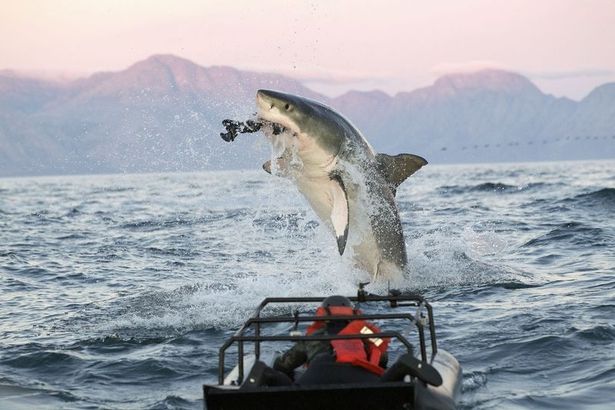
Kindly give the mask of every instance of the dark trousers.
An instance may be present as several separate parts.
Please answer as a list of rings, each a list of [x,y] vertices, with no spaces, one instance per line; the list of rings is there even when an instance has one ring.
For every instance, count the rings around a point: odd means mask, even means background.
[[[380,377],[362,368],[346,363],[337,363],[334,355],[327,353],[321,353],[314,358],[305,372],[295,383],[301,385],[335,384],[348,383],[354,383],[377,382]]]

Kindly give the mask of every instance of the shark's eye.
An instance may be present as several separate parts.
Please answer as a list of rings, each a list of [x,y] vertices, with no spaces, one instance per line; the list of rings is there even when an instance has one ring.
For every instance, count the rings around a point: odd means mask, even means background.
[[[289,111],[292,110],[292,106],[291,105],[287,103],[285,106],[285,110]]]

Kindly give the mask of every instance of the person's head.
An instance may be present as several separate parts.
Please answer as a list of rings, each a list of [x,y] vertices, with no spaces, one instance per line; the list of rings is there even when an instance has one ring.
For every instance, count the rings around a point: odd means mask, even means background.
[[[361,312],[354,309],[352,302],[346,297],[339,295],[334,295],[326,298],[322,301],[320,306],[316,309],[316,316],[351,316]],[[329,320],[325,321],[317,320],[309,326],[306,333],[309,335],[320,329],[326,328],[327,333],[337,333],[345,327],[349,322],[349,320]]]
[[[324,299],[319,310],[326,312],[323,314],[335,316],[335,315],[346,316],[354,314],[353,306],[351,301],[347,297],[339,295],[333,295]],[[349,322],[348,320],[332,320],[324,322],[328,333],[334,333],[336,334],[344,328]]]
[[[325,298],[321,304],[321,307],[327,309],[334,306],[337,307],[352,307],[352,303],[347,297],[339,295],[334,295],[326,298]]]

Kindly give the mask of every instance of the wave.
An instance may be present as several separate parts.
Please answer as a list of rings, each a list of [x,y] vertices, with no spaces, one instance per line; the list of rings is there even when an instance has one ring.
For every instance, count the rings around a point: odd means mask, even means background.
[[[181,226],[187,226],[199,224],[198,223],[197,219],[190,219],[176,218],[178,219],[166,220],[147,220],[143,221],[133,222],[126,223],[120,226],[120,228],[138,231],[148,232],[158,230],[167,229],[172,227]]]
[[[92,372],[81,376],[83,383],[106,381],[129,380],[131,385],[143,385],[170,378],[178,379],[183,375],[180,371],[181,366],[181,362],[173,364],[169,360],[165,360],[152,358],[146,358],[140,359],[132,358],[109,361],[91,361],[88,365],[88,369]]]
[[[29,352],[7,359],[0,361],[3,365],[15,368],[28,369],[39,369],[43,367],[47,369],[48,372],[57,372],[62,373],[68,368],[74,368],[81,360],[75,355],[59,351],[38,350],[40,351]]]
[[[87,239],[91,236],[86,234],[80,233],[73,233],[67,235],[59,236],[55,239],[62,240],[73,240],[71,239],[80,240]]]
[[[144,249],[146,254],[164,257],[171,256],[188,258],[201,256],[202,254],[201,252],[194,249],[190,249],[182,247],[176,247],[162,248],[150,246]]]
[[[207,215],[203,216],[188,217],[184,216],[178,216],[174,218],[162,219],[151,219],[125,223],[119,226],[122,229],[126,229],[134,231],[151,232],[159,230],[163,230],[176,227],[189,226],[197,226],[225,220],[231,222],[236,223],[238,218],[244,217],[250,215],[250,209],[237,209],[214,211],[210,211]]]
[[[416,290],[432,292],[437,299],[442,295],[449,296],[479,292],[494,288],[515,289],[537,286],[543,280],[538,276],[528,274],[512,267],[505,261],[506,257],[516,246],[507,233],[494,230],[477,231],[469,226],[460,231],[456,228],[439,228],[417,233],[407,241],[409,282]]]
[[[306,212],[295,212],[293,213],[289,213],[274,215],[266,215],[262,217],[255,218],[253,221],[254,226],[261,228],[266,232],[278,232],[282,231],[289,235],[302,235],[313,231],[320,225],[317,221],[306,218]]]
[[[580,346],[572,337],[546,334],[532,338],[518,338],[514,341],[508,341],[493,345],[485,358],[490,362],[496,363],[506,357],[511,360],[516,356],[525,357],[524,366],[519,365],[517,368],[520,374],[530,374],[541,368],[545,364],[532,361],[531,357],[541,358],[549,357],[554,360],[574,354]]]
[[[587,193],[580,194],[573,197],[562,200],[563,203],[585,207],[595,207],[612,209],[615,208],[615,188],[603,188],[598,190]]]
[[[150,410],[157,410],[178,409],[182,409],[191,407],[195,404],[181,397],[173,395],[169,395],[162,400],[154,403]]]
[[[485,372],[478,371],[474,371],[469,373],[463,373],[462,389],[462,393],[467,393],[475,391],[483,387],[487,384],[487,380],[488,378]]]
[[[595,246],[607,246],[607,238],[604,229],[587,225],[579,222],[569,222],[558,226],[547,233],[530,240],[523,244],[522,247],[543,246],[550,246],[555,243],[568,242],[573,245],[587,247],[588,245]]]
[[[67,347],[69,349],[80,349],[85,348],[89,351],[103,353],[117,353],[123,351],[130,351],[137,348],[152,345],[156,345],[168,342],[172,335],[154,335],[150,336],[144,335],[140,336],[132,335],[122,335],[115,333],[110,335],[106,335],[99,337],[85,338]]]
[[[500,182],[486,182],[474,185],[452,185],[450,186],[446,185],[438,188],[438,192],[442,194],[459,194],[483,192],[486,193],[510,193],[523,192],[543,188],[553,184],[549,184],[540,182],[538,183],[531,183],[524,185],[513,185]]]
[[[0,378],[0,407],[15,410],[25,410],[35,408],[39,409],[66,408],[67,403],[73,403],[79,401],[79,397],[65,390],[49,389],[43,384],[30,380],[18,382],[8,379]]]
[[[496,183],[488,182],[472,186],[470,189],[471,192],[504,192],[517,191],[523,188],[517,186],[501,183]]]
[[[137,187],[111,187],[107,186],[105,187],[97,188],[90,191],[90,194],[95,195],[93,194],[105,193],[103,194],[112,193],[120,193],[137,191]]]
[[[593,343],[606,343],[615,341],[615,326],[611,325],[598,325],[591,328],[577,331],[575,335],[579,337]]]

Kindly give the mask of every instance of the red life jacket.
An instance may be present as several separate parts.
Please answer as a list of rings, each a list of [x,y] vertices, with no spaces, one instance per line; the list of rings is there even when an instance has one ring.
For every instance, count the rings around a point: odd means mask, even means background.
[[[346,339],[332,340],[331,342],[336,354],[336,361],[340,363],[349,363],[353,365],[358,366],[378,375],[384,374],[384,369],[379,365],[380,359],[387,350],[389,342],[388,338],[383,339],[379,338],[370,338],[368,339]],[[353,320],[337,334],[342,335],[380,333],[380,329],[375,325],[364,320]],[[345,307],[331,306],[326,309],[320,306],[316,312],[316,316],[336,315],[345,316],[360,314],[360,310],[355,310],[350,307]],[[327,325],[324,321],[316,321],[309,326],[306,332],[307,336],[311,334]]]

